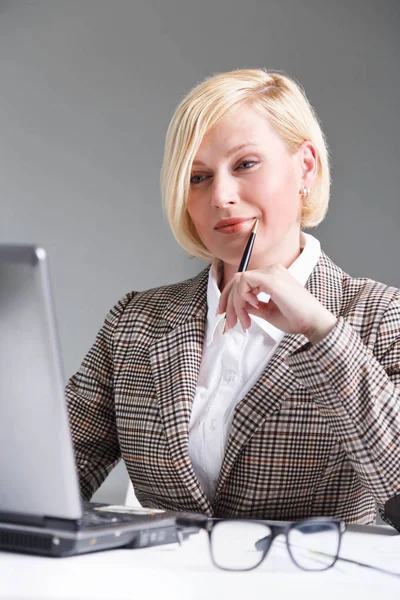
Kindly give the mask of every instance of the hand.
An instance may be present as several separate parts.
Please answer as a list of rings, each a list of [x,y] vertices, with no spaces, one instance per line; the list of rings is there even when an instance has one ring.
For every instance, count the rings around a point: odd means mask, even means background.
[[[252,270],[236,274],[223,290],[218,307],[217,314],[226,313],[227,323],[227,329],[234,327],[239,319],[244,330],[250,327],[251,321],[250,315],[254,315],[264,319],[286,333],[303,334],[314,344],[322,340],[333,328],[337,321],[336,317],[329,311],[281,265],[277,264],[264,269]],[[262,292],[269,294],[271,299],[267,302],[262,302],[257,299],[257,295]]]

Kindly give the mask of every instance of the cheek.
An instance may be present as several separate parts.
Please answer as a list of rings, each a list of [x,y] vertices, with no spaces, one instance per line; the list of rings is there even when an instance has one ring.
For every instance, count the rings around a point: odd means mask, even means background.
[[[289,226],[294,223],[301,220],[301,210],[298,204],[291,199],[288,203],[282,203],[277,212],[276,219],[276,223],[285,226]]]
[[[189,198],[187,205],[187,211],[191,219],[195,225],[196,226],[201,216],[201,212],[199,209],[199,205],[190,199]]]
[[[296,219],[301,209],[301,205],[298,187],[297,178],[292,168],[288,168],[282,169],[281,165],[277,165],[276,168],[272,168],[269,176],[257,180],[253,189],[254,193],[253,199],[257,198],[257,203],[261,209],[265,211],[268,221],[278,223],[284,223],[290,220]]]
[[[275,202],[273,207],[270,207],[266,213],[267,221],[279,229],[285,229],[293,224],[301,221],[301,205],[298,199],[292,194],[286,196],[282,194],[277,202]]]
[[[189,199],[187,205],[187,211],[189,215],[200,238],[203,242],[204,233],[206,229],[206,217],[205,210],[201,207],[200,203]]]

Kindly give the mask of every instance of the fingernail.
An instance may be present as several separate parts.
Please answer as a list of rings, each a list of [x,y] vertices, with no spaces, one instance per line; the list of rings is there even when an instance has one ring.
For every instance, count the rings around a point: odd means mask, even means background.
[[[223,329],[222,333],[225,334],[228,330],[228,323],[226,317],[226,315],[223,322]]]

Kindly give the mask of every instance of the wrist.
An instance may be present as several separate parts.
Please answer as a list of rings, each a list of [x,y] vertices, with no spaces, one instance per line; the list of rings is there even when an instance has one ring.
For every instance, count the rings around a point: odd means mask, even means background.
[[[307,337],[311,344],[315,345],[321,341],[332,331],[336,324],[338,320],[333,314],[326,310],[324,317],[318,321],[318,323],[313,325],[306,334],[306,338]]]

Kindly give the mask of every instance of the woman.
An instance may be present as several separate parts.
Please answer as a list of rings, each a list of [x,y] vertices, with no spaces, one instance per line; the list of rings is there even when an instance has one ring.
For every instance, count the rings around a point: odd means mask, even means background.
[[[162,175],[163,204],[175,237],[190,255],[202,257],[212,265],[188,281],[147,291],[127,294],[109,313],[95,343],[66,389],[82,495],[88,500],[120,457],[124,459],[138,498],[144,506],[198,512],[211,516],[243,516],[293,521],[315,515],[333,515],[350,522],[373,523],[376,501],[381,508],[400,491],[400,291],[370,280],[350,278],[322,252],[318,241],[301,230],[319,224],[327,211],[330,183],[328,153],[317,118],[298,84],[282,74],[246,69],[214,76],[197,86],[179,105],[168,129]],[[238,264],[256,218],[259,228],[247,272],[237,274]],[[227,332],[221,332],[226,311]]]

